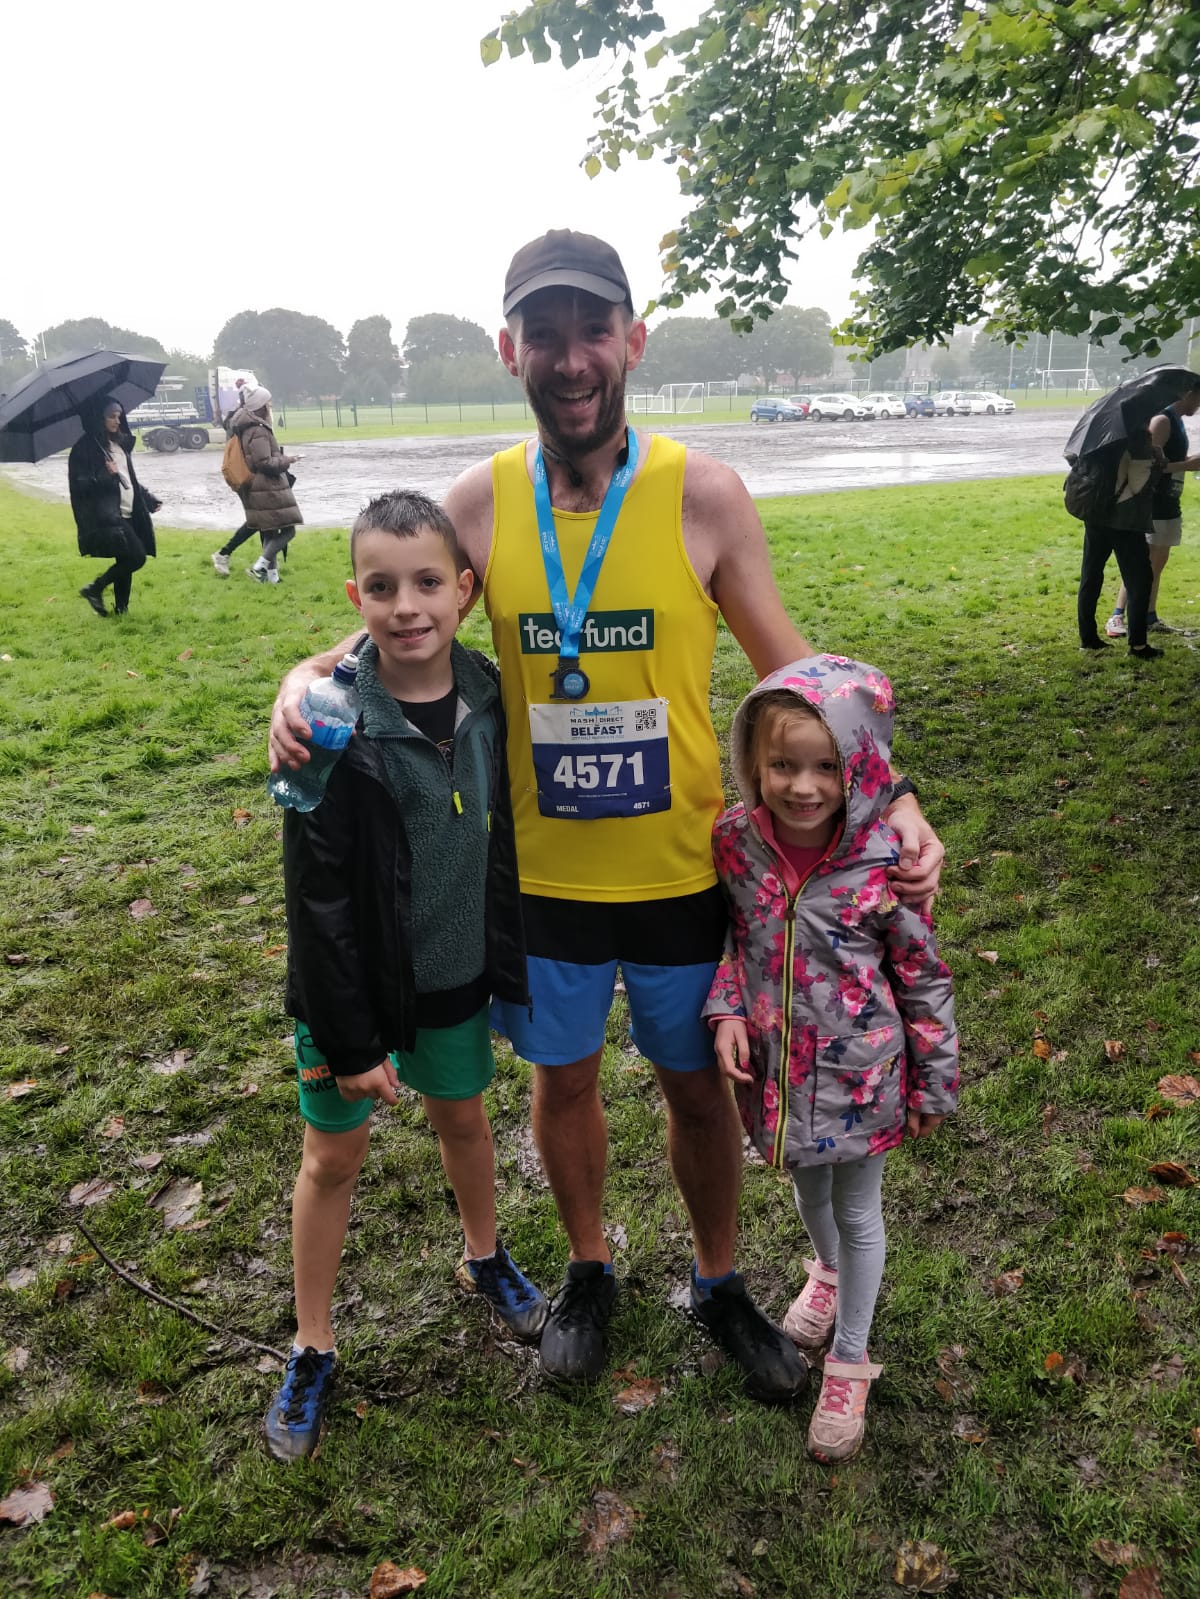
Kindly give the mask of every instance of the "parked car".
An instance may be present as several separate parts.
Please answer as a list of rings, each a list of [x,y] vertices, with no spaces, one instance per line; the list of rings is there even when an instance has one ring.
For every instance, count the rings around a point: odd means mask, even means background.
[[[792,395],[787,397],[789,404],[801,410],[806,418],[808,416],[810,407],[810,400],[808,396],[800,395]]]
[[[1005,415],[1015,413],[1015,402],[1008,398],[992,391],[971,391],[961,396],[970,402],[972,414],[996,414]]]
[[[872,391],[860,397],[864,403],[870,408],[875,416],[881,419],[900,418],[906,416],[907,410],[904,397],[896,393]]]
[[[787,421],[800,421],[805,419],[806,413],[797,406],[786,401],[766,399],[757,401],[751,406],[750,419],[752,423],[765,422],[777,423]]]
[[[823,419],[836,420],[840,419],[847,420],[864,419],[874,413],[863,403],[862,397],[841,393],[828,393],[810,396],[809,418],[815,422]]]
[[[926,394],[910,394],[903,396],[907,416],[930,417],[937,415],[936,407],[933,396]]]
[[[960,411],[958,391],[939,391],[932,396],[934,407],[934,414],[938,416],[952,416],[967,413]]]

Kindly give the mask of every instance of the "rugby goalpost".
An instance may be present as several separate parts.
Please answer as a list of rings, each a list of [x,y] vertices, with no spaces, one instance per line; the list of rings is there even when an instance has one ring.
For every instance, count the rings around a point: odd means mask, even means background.
[[[632,414],[638,415],[671,414],[682,415],[703,414],[706,386],[703,382],[665,383],[654,393],[633,393],[627,395],[627,409]]]

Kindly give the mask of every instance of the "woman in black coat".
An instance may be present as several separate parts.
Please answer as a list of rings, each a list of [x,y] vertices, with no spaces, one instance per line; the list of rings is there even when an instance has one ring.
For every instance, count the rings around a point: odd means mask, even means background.
[[[70,499],[77,526],[79,554],[113,562],[102,575],[79,592],[97,614],[106,615],[103,588],[112,583],[114,612],[121,614],[127,612],[133,575],[157,549],[151,515],[162,503],[140,486],[132,462],[133,437],[121,403],[109,395],[79,410],[86,431],[69,452],[68,469]]]

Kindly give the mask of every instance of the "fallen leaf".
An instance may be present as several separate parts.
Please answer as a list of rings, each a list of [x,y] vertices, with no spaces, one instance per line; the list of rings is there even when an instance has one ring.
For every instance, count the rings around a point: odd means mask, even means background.
[[[212,1575],[210,1562],[206,1558],[202,1558],[197,1561],[194,1556],[188,1556],[181,1564],[181,1575],[191,1577],[186,1592],[188,1599],[203,1599],[208,1593],[211,1586]]]
[[[980,959],[993,964],[997,963],[999,959],[999,955],[997,951],[989,950],[975,950],[974,953]]]
[[[37,1079],[27,1079],[17,1082],[7,1084],[5,1088],[5,1097],[12,1100],[26,1096],[37,1087]]]
[[[287,944],[276,944],[263,949],[263,954],[264,958],[274,958],[281,954],[285,953],[287,948]]]
[[[125,1128],[124,1116],[114,1114],[104,1125],[100,1130],[100,1136],[109,1139],[116,1139],[123,1136]]]
[[[256,894],[248,893],[237,897],[236,903],[240,906],[249,906],[257,903],[258,897]]]
[[[1020,1269],[1014,1269],[1003,1273],[992,1280],[990,1286],[993,1297],[1003,1297],[1014,1294],[1022,1287],[1024,1280],[1024,1271]]]
[[[69,828],[70,833],[75,836],[90,835],[95,834],[96,830],[95,826],[90,824],[72,824]]]
[[[1042,1129],[1044,1138],[1049,1138],[1052,1125],[1057,1113],[1057,1108],[1055,1104],[1049,1103],[1043,1107],[1042,1118]]]
[[[1147,1205],[1160,1202],[1166,1198],[1164,1190],[1157,1187],[1138,1187],[1134,1186],[1126,1189],[1121,1198],[1132,1208],[1140,1208]]]
[[[1151,1164],[1148,1168],[1149,1175],[1169,1186],[1188,1188],[1197,1185],[1197,1180],[1185,1166],[1178,1162],[1167,1161]]]
[[[63,1302],[75,1291],[76,1285],[72,1279],[63,1278],[56,1281],[53,1291],[53,1299],[58,1302]]]
[[[133,1158],[132,1164],[142,1170],[151,1171],[157,1168],[162,1162],[164,1158],[160,1152],[151,1152],[144,1155]]]
[[[187,661],[193,657],[193,652],[192,648],[188,647],[175,656],[178,661]]]
[[[1156,1241],[1155,1248],[1156,1252],[1174,1255],[1185,1255],[1187,1251],[1188,1238],[1185,1233],[1177,1231],[1167,1231]]]
[[[1047,1373],[1053,1375],[1057,1373],[1064,1363],[1064,1357],[1058,1351],[1052,1351],[1045,1357],[1044,1364],[1044,1368]]]
[[[158,912],[149,898],[139,898],[130,903],[128,908],[131,919],[140,920],[156,916]]]
[[[10,952],[5,954],[5,960],[6,964],[16,967],[22,966],[28,963],[29,958],[27,954],[19,952]]]
[[[163,1215],[164,1226],[171,1230],[183,1227],[192,1222],[195,1210],[203,1196],[203,1183],[182,1177],[173,1180],[160,1189],[148,1202],[151,1208],[159,1209]]]
[[[924,1593],[940,1593],[957,1580],[957,1573],[952,1569],[944,1552],[929,1540],[919,1540],[903,1543],[897,1551],[893,1580],[898,1586]]]
[[[1052,1052],[1050,1043],[1041,1031],[1035,1031],[1032,1046],[1032,1051],[1035,1057],[1044,1061],[1049,1060]]]
[[[369,1409],[369,1402],[364,1399],[358,1402],[354,1408],[354,1413],[359,1420],[364,1419]]]
[[[239,1091],[241,1097],[253,1097],[259,1093],[259,1085],[254,1082],[248,1082]]]
[[[126,669],[126,677],[136,679],[141,675],[136,671],[132,669]]]
[[[938,1378],[933,1385],[935,1390],[945,1403],[951,1405],[955,1403],[958,1396],[954,1387],[951,1382],[944,1378]]]
[[[424,1585],[427,1580],[426,1574],[415,1567],[399,1568],[393,1562],[385,1560],[375,1567],[370,1580],[369,1599],[394,1599],[398,1596],[412,1592]]]
[[[252,814],[249,810],[238,808],[231,813],[236,826],[244,826],[248,821],[252,819]]]
[[[143,1542],[146,1547],[153,1547],[167,1539],[176,1522],[182,1513],[181,1507],[172,1507],[168,1512],[165,1526],[162,1522],[155,1520],[149,1520],[143,1530]],[[143,1517],[147,1517],[149,1512],[143,1512]]]
[[[1161,1572],[1156,1566],[1142,1566],[1129,1571],[1121,1583],[1119,1591],[1119,1599],[1162,1599]]]
[[[1122,1041],[1116,1040],[1104,1040],[1104,1047],[1105,1057],[1111,1062],[1117,1062],[1125,1056],[1125,1047]]]
[[[168,1056],[153,1063],[151,1069],[157,1074],[167,1076],[174,1075],[183,1070],[192,1058],[194,1052],[190,1049],[176,1049]]]
[[[159,1406],[169,1398],[167,1390],[159,1383],[151,1378],[138,1383],[137,1396],[138,1404]]]
[[[1168,1117],[1174,1113],[1173,1107],[1165,1105],[1160,1102],[1154,1102],[1146,1109],[1145,1118],[1148,1122]]]
[[[77,1266],[94,1263],[100,1258],[94,1250],[87,1250],[72,1257],[67,1263],[69,1266]]]
[[[1161,1078],[1157,1085],[1157,1091],[1169,1101],[1177,1105],[1190,1106],[1200,1104],[1200,1081],[1193,1076],[1171,1074]]]
[[[12,1374],[18,1374],[27,1368],[30,1357],[30,1351],[25,1346],[13,1346],[7,1350],[4,1356],[4,1366]]]
[[[614,1395],[614,1404],[621,1413],[627,1415],[636,1415],[653,1405],[661,1393],[661,1384],[651,1379],[640,1379],[632,1382]]]
[[[1164,1362],[1157,1362],[1151,1367],[1149,1375],[1152,1382],[1167,1387],[1175,1387],[1181,1382],[1187,1371],[1182,1355],[1176,1353]]]
[[[261,1373],[270,1374],[278,1373],[284,1369],[283,1362],[272,1356],[264,1354],[256,1363],[255,1369]]]
[[[138,1523],[138,1513],[132,1510],[126,1510],[115,1515],[102,1524],[103,1527],[118,1531],[130,1530]]]
[[[105,1201],[115,1190],[116,1184],[110,1180],[99,1177],[75,1184],[68,1193],[68,1201],[69,1205],[89,1207]]]
[[[585,1552],[594,1557],[600,1557],[613,1546],[627,1541],[631,1537],[636,1520],[640,1519],[641,1513],[634,1510],[614,1493],[601,1489],[594,1495],[591,1507],[581,1519],[580,1528]]]
[[[30,1267],[25,1266],[10,1269],[7,1273],[5,1279],[6,1286],[14,1292],[22,1290],[30,1286],[36,1281],[37,1273]]]
[[[1096,1538],[1091,1545],[1091,1549],[1105,1564],[1115,1567],[1132,1567],[1139,1563],[1142,1557],[1138,1547],[1132,1544],[1116,1544],[1111,1540],[1103,1538]]]
[[[54,1497],[50,1489],[43,1483],[35,1482],[14,1490],[0,1502],[0,1521],[7,1521],[17,1526],[41,1522],[54,1506]]]
[[[951,1429],[951,1435],[960,1441],[971,1444],[983,1444],[987,1439],[987,1432],[973,1415],[964,1415],[957,1418]]]

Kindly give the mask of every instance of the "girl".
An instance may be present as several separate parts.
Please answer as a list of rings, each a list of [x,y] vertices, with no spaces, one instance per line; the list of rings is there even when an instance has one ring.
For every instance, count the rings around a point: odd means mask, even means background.
[[[745,1127],[766,1159],[791,1174],[797,1206],[818,1258],[803,1262],[809,1281],[786,1315],[783,1327],[802,1348],[818,1350],[834,1335],[808,1437],[809,1454],[825,1462],[850,1459],[863,1444],[868,1387],[882,1369],[868,1360],[867,1341],[884,1264],[885,1244],[881,1205],[882,1156],[905,1136],[925,1137],[954,1109],[959,1070],[950,973],[938,957],[929,916],[904,908],[889,888],[887,870],[898,858],[895,835],[881,818],[892,797],[890,754],[894,703],[890,683],[878,670],[841,657],[822,655],[798,661],[765,678],[738,708],[732,727],[732,767],[743,802],[717,819],[713,843],[715,865],[731,906],[731,933],[705,1007],[721,1069],[734,1083]]]
[[[271,393],[262,386],[241,388],[242,404],[229,422],[230,432],[238,436],[246,464],[252,475],[243,488],[238,490],[244,513],[243,524],[211,559],[219,576],[229,576],[229,558],[256,530],[260,535],[263,549],[246,574],[263,584],[280,582],[277,561],[295,535],[295,527],[304,521],[291,488],[295,478],[288,469],[301,458],[284,452],[272,430]]]

